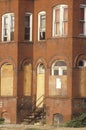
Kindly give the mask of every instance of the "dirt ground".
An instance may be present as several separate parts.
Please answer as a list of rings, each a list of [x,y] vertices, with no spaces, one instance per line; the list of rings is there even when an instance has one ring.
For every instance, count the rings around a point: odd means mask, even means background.
[[[10,124],[12,125],[8,124],[10,125],[0,125],[0,130],[29,130],[31,128],[36,128],[36,130],[38,129],[39,130],[39,129],[42,130],[86,130],[86,126],[85,128],[71,128],[57,127],[52,126],[44,125],[46,126],[36,125],[26,125],[20,124],[22,125],[16,124]]]

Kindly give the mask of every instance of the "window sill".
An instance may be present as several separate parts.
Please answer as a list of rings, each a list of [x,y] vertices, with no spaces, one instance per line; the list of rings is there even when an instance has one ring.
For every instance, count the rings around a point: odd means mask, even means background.
[[[60,36],[52,36],[52,38],[68,38],[68,35],[62,35]]]
[[[5,44],[10,44],[15,42],[13,41],[3,41],[0,43]]]
[[[37,44],[42,44],[46,43],[46,40],[41,40],[37,41],[39,43]]]
[[[79,34],[79,37],[82,38],[86,38],[86,35],[82,34]]]
[[[43,39],[45,40],[38,40],[38,42],[45,42],[47,40]]]

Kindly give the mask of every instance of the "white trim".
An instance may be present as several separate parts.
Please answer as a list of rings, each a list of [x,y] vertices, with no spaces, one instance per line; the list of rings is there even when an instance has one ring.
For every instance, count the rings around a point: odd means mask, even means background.
[[[41,16],[44,15],[46,16],[46,12],[44,11],[42,11],[38,13],[38,39],[40,42],[40,34],[39,36],[40,32],[40,28]],[[45,27],[45,29],[44,32],[46,29]]]
[[[86,4],[80,4],[80,8],[85,8],[86,6]]]
[[[25,16],[30,16],[30,37],[29,41],[32,41],[32,13],[27,12],[26,11]]]
[[[80,4],[80,8],[83,8],[84,10],[84,18],[79,21],[83,24],[83,33],[78,35],[82,36],[86,36],[86,5],[84,4]]]
[[[60,36],[64,36],[64,27],[63,29],[64,23],[63,19],[64,13],[64,8],[68,8],[68,5],[58,5],[54,7],[53,10],[53,26],[52,35],[53,37]],[[56,34],[56,29],[55,16],[56,9],[59,9],[60,11],[60,34]]]
[[[52,65],[51,71],[51,75],[54,76],[54,72],[55,70],[58,71],[58,75],[61,76],[63,75],[63,71],[66,70],[67,70],[67,66],[66,65],[64,66],[65,65],[61,66],[55,66],[56,62],[62,62],[66,63],[62,60],[56,60]]]
[[[7,13],[3,15],[2,18],[2,40],[3,42],[7,42],[11,41],[11,35],[10,34],[12,30],[11,29],[12,22],[11,19],[12,21],[11,17],[14,16],[14,13]],[[7,20],[8,24],[6,28],[8,30],[7,35],[7,40],[6,41],[4,40],[5,34],[4,33],[5,25],[4,21],[7,16],[8,22]],[[14,26],[13,25],[13,27],[14,27]],[[14,29],[13,28],[13,30],[14,30]]]

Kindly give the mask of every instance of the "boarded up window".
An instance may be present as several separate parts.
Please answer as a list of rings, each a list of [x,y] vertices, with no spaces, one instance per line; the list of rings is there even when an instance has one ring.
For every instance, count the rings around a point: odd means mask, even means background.
[[[13,96],[13,65],[9,64],[6,64],[2,66],[1,71],[1,96]]]
[[[49,95],[52,95],[52,96],[66,96],[67,95],[67,76],[61,76],[59,77],[59,76],[51,76],[49,77]],[[59,80],[58,80],[59,79]],[[58,81],[58,82],[57,82]]]
[[[65,62],[60,60],[56,60],[52,65],[51,76],[49,78],[49,95],[56,96],[66,96],[67,94],[67,66]]]
[[[86,97],[86,68],[82,68],[81,70],[80,68],[80,92],[82,97]]]
[[[31,96],[31,79],[32,75],[31,64],[27,65],[24,65],[24,95],[27,96]]]

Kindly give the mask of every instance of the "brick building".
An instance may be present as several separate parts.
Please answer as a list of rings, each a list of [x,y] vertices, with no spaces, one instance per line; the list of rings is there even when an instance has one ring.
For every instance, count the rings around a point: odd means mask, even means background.
[[[10,123],[20,123],[29,117],[32,111],[33,107],[38,108],[44,108],[46,115],[46,123],[51,124],[54,122],[60,123],[69,120],[80,112],[85,111],[79,106],[83,106],[86,102],[86,77],[85,79],[86,73],[86,0],[0,0],[0,112],[1,116],[5,118],[5,122]]]

